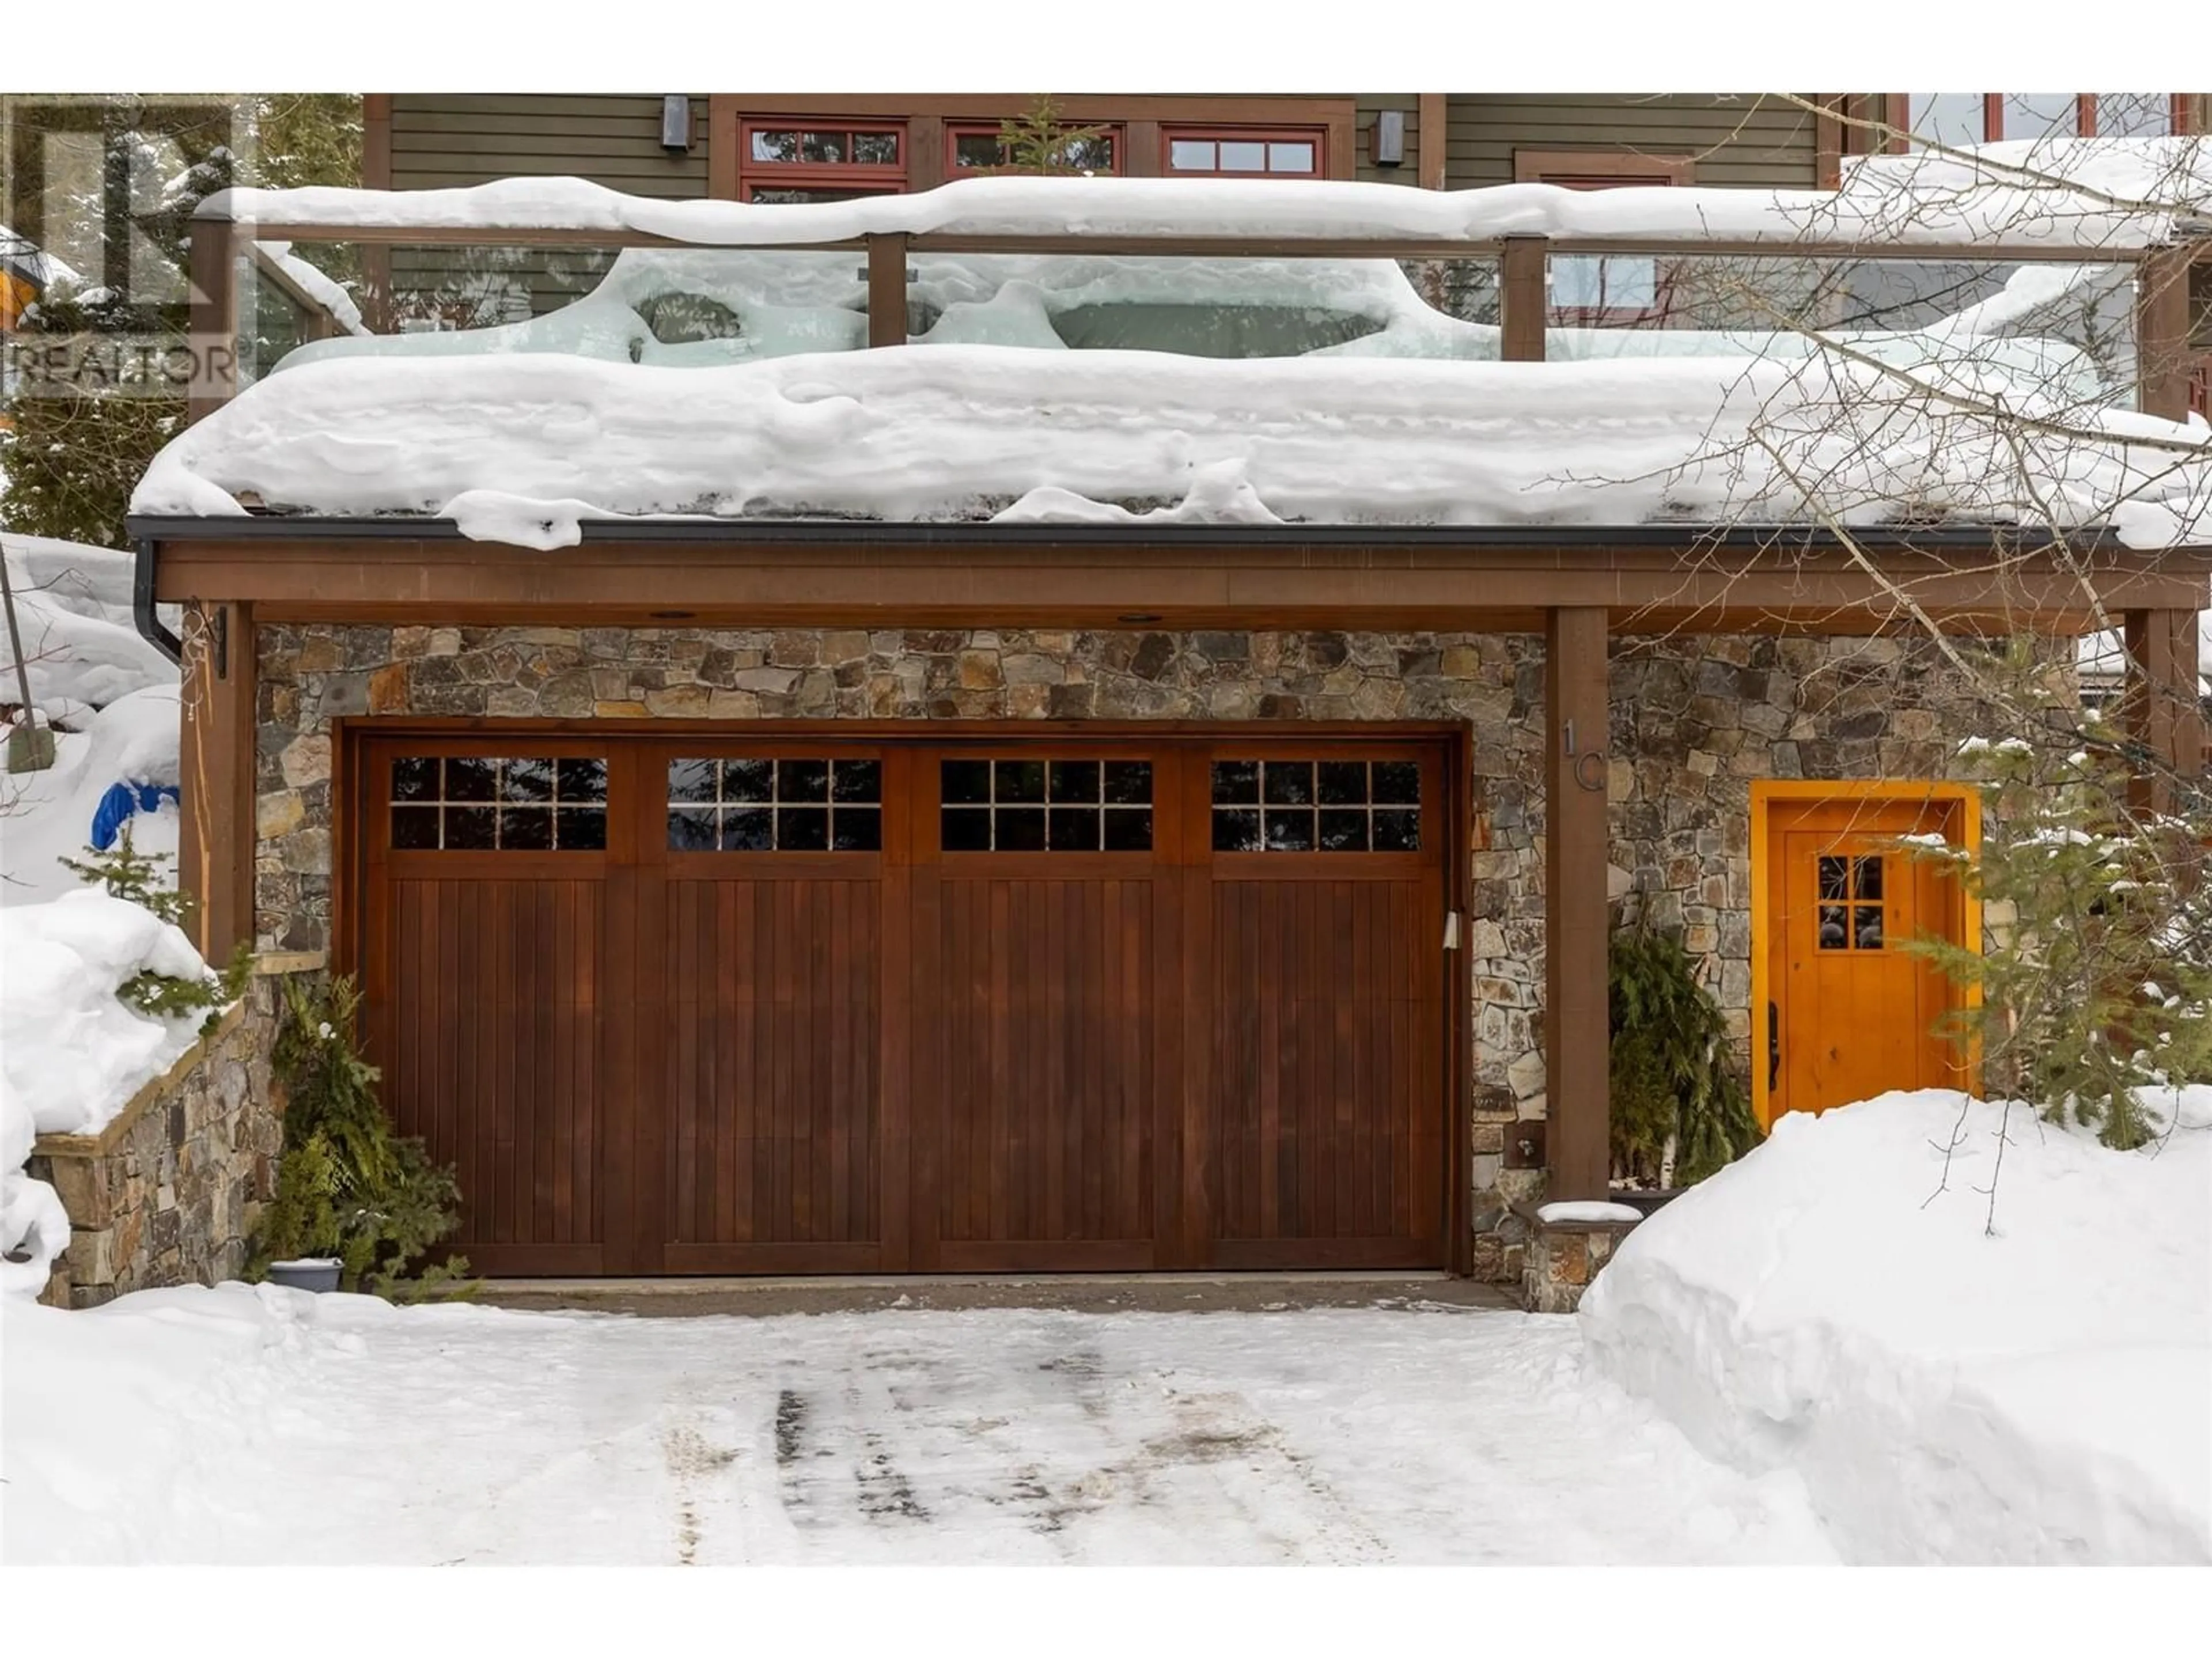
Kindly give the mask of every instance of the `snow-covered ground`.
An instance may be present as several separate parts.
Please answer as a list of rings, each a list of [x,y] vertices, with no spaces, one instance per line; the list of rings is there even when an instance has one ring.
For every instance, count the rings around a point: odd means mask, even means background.
[[[1938,1091],[1889,1095],[1818,1115],[1784,1115],[1760,1148],[1666,1207],[1631,1235],[1584,1298],[1579,1319],[1595,1368],[1660,1407],[1705,1452],[1749,1474],[1786,1468],[1802,1477],[1840,1553],[1854,1561],[2212,1562],[2212,1085],[2146,1097],[2173,1125],[2165,1138],[2138,1152],[2111,1152],[2083,1131],[2043,1123],[2032,1111]]]
[[[1105,1315],[1019,1310],[685,1319],[529,1315],[459,1307],[393,1310],[373,1300],[238,1287],[143,1293],[92,1313],[7,1306],[0,1506],[8,1562],[352,1563],[1650,1563],[1824,1561],[1831,1554],[1790,1474],[1753,1480],[1701,1458],[1671,1425],[1583,1367],[1571,1321],[1441,1309]]]

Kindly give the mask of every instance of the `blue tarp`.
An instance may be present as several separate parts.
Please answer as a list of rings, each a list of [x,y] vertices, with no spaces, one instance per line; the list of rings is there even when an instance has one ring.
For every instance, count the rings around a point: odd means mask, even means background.
[[[139,812],[155,813],[164,799],[180,803],[179,789],[175,785],[137,785],[119,781],[110,787],[100,799],[92,821],[90,837],[93,847],[103,852],[113,846],[124,824]]]

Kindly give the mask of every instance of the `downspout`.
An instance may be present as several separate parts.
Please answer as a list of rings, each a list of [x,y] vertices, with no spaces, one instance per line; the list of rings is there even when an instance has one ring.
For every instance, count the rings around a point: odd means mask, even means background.
[[[173,665],[181,665],[181,640],[158,618],[155,599],[157,560],[157,543],[151,538],[140,538],[137,543],[134,575],[133,616],[138,633]]]

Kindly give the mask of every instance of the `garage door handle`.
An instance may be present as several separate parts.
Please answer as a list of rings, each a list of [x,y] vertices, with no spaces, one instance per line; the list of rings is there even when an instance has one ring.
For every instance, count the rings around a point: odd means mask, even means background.
[[[1768,1091],[1770,1097],[1777,1088],[1781,1061],[1781,1051],[1779,1036],[1778,1005],[1770,999],[1767,1007],[1769,1064]]]

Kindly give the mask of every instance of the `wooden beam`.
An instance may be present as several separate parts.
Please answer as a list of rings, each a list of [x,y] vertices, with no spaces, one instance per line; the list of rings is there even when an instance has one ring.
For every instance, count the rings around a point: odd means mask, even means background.
[[[1546,548],[1433,542],[1422,544],[1169,544],[1053,539],[1048,529],[1035,544],[805,540],[780,544],[588,542],[551,558],[532,550],[451,540],[317,539],[304,522],[296,537],[161,543],[155,597],[167,603],[207,596],[248,599],[301,614],[367,607],[419,617],[472,606],[504,613],[591,612],[609,606],[712,611],[774,608],[788,614],[993,618],[1055,614],[1089,618],[1151,612],[1177,618],[1240,611],[1286,626],[1379,625],[1386,617],[1426,617],[1416,625],[1443,629],[1564,605],[1606,606],[1623,632],[1696,616],[1711,627],[1861,633],[1901,626],[1899,589],[1936,618],[2005,634],[2015,626],[2079,631],[2087,602],[2082,579],[2114,611],[2198,605],[2212,569],[2212,550],[2073,550],[2081,571],[2053,556],[1979,556],[1962,548],[1876,551],[1877,577],[1845,551],[1605,544]]]
[[[1546,357],[1547,240],[1540,236],[1510,236],[1504,240],[1500,262],[1500,355],[1504,361],[1541,362]]]
[[[191,222],[189,237],[188,267],[190,278],[189,341],[191,378],[187,386],[186,420],[189,424],[205,417],[235,395],[237,388],[239,325],[235,234],[229,220],[199,216]]]
[[[1607,617],[1601,608],[1553,610],[1547,617],[1546,667],[1546,982],[1545,1047],[1547,1107],[1548,1199],[1603,1199],[1610,1174],[1607,940],[1608,770]]]
[[[2175,811],[2183,789],[2203,778],[2206,765],[2205,735],[2200,698],[2199,622],[2194,609],[2128,610],[2122,617],[2127,684],[2121,702],[2121,723],[2129,738],[2144,752],[2144,765],[2133,784],[2134,803],[2139,810],[2165,813]]]
[[[187,928],[202,954],[211,964],[221,965],[240,942],[254,938],[254,781],[256,702],[252,605],[247,604],[213,602],[188,606],[183,637],[180,785],[183,811],[179,860],[179,884],[198,901]]]
[[[1441,191],[1448,188],[1448,140],[1449,116],[1446,94],[1417,94],[1416,134],[1418,181],[1421,188]]]
[[[2190,342],[2189,288],[2190,249],[2159,249],[2137,267],[2136,306],[2138,364],[2138,402],[2142,411],[2177,422],[2187,419],[2193,358]]]
[[[902,345],[907,343],[907,239],[902,235],[870,235],[866,240],[869,337],[869,347]]]

